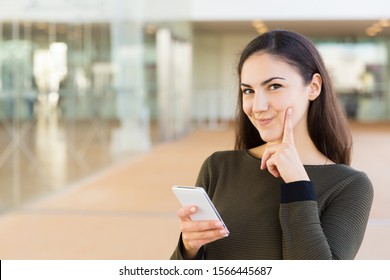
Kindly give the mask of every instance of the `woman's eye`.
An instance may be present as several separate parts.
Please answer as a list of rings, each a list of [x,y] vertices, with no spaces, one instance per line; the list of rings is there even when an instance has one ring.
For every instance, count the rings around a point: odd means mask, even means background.
[[[245,89],[242,89],[242,93],[246,95],[248,95],[253,93],[255,92],[251,89],[247,89],[249,88]]]
[[[270,90],[276,90],[282,86],[279,84],[271,84],[269,87]]]

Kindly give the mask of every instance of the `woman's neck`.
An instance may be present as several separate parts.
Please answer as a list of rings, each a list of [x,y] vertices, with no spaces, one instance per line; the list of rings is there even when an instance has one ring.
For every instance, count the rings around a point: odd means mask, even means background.
[[[311,139],[308,134],[302,131],[300,132],[294,132],[294,143],[301,161],[305,165],[318,165],[335,164],[318,150],[314,143]],[[261,159],[265,150],[267,146],[272,145],[279,144],[282,142],[281,141],[266,143],[260,146],[254,148],[250,150],[252,154]]]

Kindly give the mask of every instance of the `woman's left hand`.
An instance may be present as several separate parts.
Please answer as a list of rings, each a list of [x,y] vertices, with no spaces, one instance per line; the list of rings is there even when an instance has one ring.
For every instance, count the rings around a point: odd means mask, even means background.
[[[276,177],[280,177],[287,183],[304,180],[310,180],[299,157],[297,150],[294,143],[293,125],[292,118],[292,108],[288,108],[286,111],[284,126],[283,138],[281,143],[267,146],[263,154],[262,160],[260,168],[263,170],[267,168],[272,175]]]

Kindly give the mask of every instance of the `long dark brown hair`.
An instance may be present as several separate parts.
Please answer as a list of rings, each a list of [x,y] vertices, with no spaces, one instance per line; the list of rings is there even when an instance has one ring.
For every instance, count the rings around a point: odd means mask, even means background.
[[[310,83],[314,74],[319,73],[322,79],[322,87],[320,95],[314,100],[310,102],[308,112],[307,123],[309,134],[317,149],[333,162],[350,165],[351,161],[352,139],[347,119],[332,86],[331,80],[320,55],[313,43],[299,33],[283,30],[275,30],[261,35],[253,39],[244,49],[241,54],[237,69],[239,80],[239,86],[241,83],[241,73],[244,62],[251,56],[257,53],[267,53],[273,55],[291,65],[297,69],[302,77],[306,85]],[[265,143],[257,130],[252,124],[246,115],[243,110],[242,95],[240,88],[238,94],[237,112],[235,123],[236,134],[235,147],[238,150],[256,147]]]

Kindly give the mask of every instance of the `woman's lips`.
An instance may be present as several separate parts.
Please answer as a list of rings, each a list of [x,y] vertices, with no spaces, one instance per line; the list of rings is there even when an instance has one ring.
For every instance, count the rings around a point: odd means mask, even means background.
[[[258,118],[260,119],[256,119],[256,122],[261,126],[265,126],[269,124],[273,119],[274,118]]]

